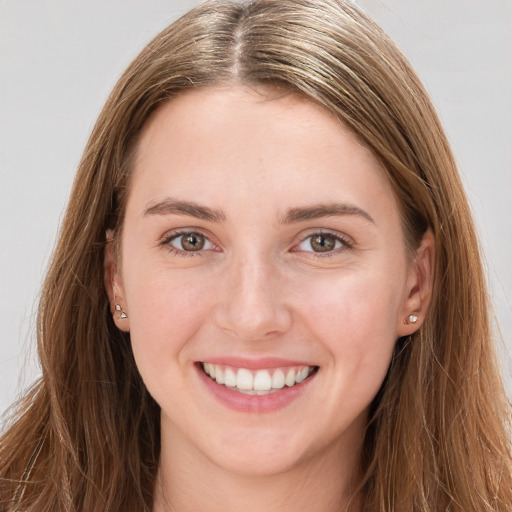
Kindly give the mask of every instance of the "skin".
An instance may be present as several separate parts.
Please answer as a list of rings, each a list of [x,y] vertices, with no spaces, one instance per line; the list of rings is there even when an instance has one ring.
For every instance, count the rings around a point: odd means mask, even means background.
[[[368,407],[381,386],[397,339],[419,328],[430,297],[433,241],[428,232],[413,258],[405,248],[399,207],[382,167],[356,137],[327,111],[292,94],[280,94],[274,90],[227,86],[200,89],[182,94],[158,110],[145,127],[137,150],[118,259],[109,249],[106,258],[106,277],[112,304],[119,303],[129,318],[114,317],[119,328],[130,332],[135,358],[145,384],[162,409],[162,458],[156,486],[154,510],[205,511],[339,511],[354,497],[350,510],[359,510],[359,500],[352,493],[360,476],[358,466]],[[318,366],[305,391],[288,405],[267,413],[230,410],[206,389],[196,362],[237,355],[253,360],[265,357],[277,357]],[[158,205],[169,198],[195,203],[219,213],[216,219],[199,218],[192,212],[173,212]],[[343,204],[345,211],[303,219],[289,217],[294,208]],[[200,233],[205,245],[201,251],[185,251],[175,231]],[[335,249],[316,253],[310,235],[322,233]],[[405,321],[412,311],[420,318],[414,325]]]

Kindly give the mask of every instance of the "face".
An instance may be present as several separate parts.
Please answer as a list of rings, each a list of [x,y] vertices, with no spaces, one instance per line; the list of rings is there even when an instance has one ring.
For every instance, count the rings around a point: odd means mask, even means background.
[[[120,329],[129,330],[137,365],[150,393],[162,408],[162,443],[235,472],[276,473],[330,454],[344,455],[359,449],[369,406],[384,379],[397,338],[417,328],[403,322],[411,312],[420,310],[417,264],[407,257],[398,206],[384,170],[351,132],[325,110],[294,95],[279,95],[273,90],[254,91],[241,87],[216,87],[187,92],[160,108],[144,129],[137,152],[122,235],[120,261],[109,266],[117,299],[129,318],[115,319]]]

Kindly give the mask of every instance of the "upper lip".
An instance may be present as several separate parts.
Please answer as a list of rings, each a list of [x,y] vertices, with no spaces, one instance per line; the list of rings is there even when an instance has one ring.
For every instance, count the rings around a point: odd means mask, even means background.
[[[212,364],[223,365],[239,368],[245,368],[251,370],[278,368],[293,366],[316,366],[308,362],[277,357],[250,358],[242,357],[232,357],[234,356],[224,357],[217,357],[207,358],[199,362],[204,362]]]

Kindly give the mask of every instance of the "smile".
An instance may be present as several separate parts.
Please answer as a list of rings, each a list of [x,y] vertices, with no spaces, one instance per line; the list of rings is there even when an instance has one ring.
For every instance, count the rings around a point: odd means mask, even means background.
[[[276,368],[252,370],[204,362],[201,363],[204,373],[217,383],[226,387],[231,390],[239,392],[248,395],[258,395],[260,396],[275,393],[284,388],[290,388],[304,381],[319,368],[315,366],[295,366]]]

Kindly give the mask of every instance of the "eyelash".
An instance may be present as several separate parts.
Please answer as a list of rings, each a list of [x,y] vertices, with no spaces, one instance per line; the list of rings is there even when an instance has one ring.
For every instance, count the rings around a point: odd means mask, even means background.
[[[326,231],[318,231],[309,234],[300,240],[301,241],[292,248],[291,252],[301,252],[314,254],[315,258],[325,258],[332,257],[339,252],[343,250],[351,250],[353,247],[353,243],[348,237]],[[179,256],[190,257],[197,256],[201,256],[212,249],[200,249],[196,251],[188,251],[174,247],[171,242],[181,237],[188,235],[196,235],[201,237],[208,243],[215,247],[208,237],[199,231],[193,230],[184,230],[173,232],[166,235],[160,241],[159,245],[166,248],[169,252]],[[328,250],[324,252],[311,250],[311,251],[297,249],[298,247],[309,239],[313,239],[314,236],[333,237],[335,244],[342,243],[342,247],[335,247],[331,250]]]

